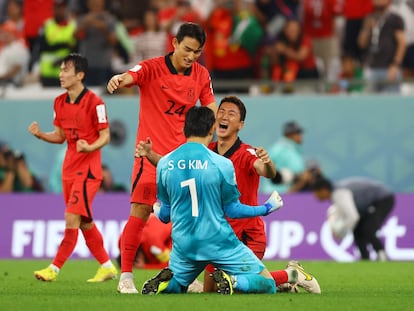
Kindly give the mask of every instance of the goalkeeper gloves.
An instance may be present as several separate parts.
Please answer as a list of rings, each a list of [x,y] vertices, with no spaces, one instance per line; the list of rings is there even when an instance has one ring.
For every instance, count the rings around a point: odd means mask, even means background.
[[[266,208],[266,214],[264,215],[267,215],[280,209],[283,205],[283,201],[281,197],[277,191],[273,191],[272,193],[264,205]]]

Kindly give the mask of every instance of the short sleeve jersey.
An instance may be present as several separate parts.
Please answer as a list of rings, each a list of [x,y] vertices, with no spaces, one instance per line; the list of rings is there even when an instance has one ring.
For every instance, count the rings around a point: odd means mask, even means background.
[[[226,220],[223,206],[238,200],[239,194],[236,183],[234,169],[231,161],[211,151],[201,144],[195,143],[187,143],[162,158],[157,165],[157,189],[158,197],[162,202],[171,205],[171,216],[173,245],[173,251],[178,252],[193,260],[209,260],[229,249],[234,249],[240,242],[234,233],[232,228]]]
[[[196,105],[199,100],[202,106],[205,106],[215,102],[210,76],[206,68],[200,64],[196,62],[183,74],[178,74],[172,64],[169,55],[163,56],[143,61],[128,71],[134,79],[133,83],[139,87],[140,100],[138,132],[137,133],[137,143],[150,137],[153,143],[153,147],[154,151],[163,155],[177,147],[185,142],[183,131],[185,116],[188,109]]]
[[[67,93],[62,94],[55,99],[54,106],[54,119],[53,124],[63,129],[67,143],[67,150],[63,164],[62,175],[62,180],[83,179],[87,177],[92,177],[98,179],[102,179],[102,174],[101,153],[100,149],[89,153],[81,152],[77,152],[76,147],[76,143],[78,139],[84,139],[90,144],[94,142],[99,136],[99,131],[109,127],[105,104],[101,98],[91,91],[85,88],[74,103],[70,103],[69,97]]]
[[[238,188],[241,194],[239,199],[241,203],[254,206],[258,204],[258,192],[260,177],[257,173],[254,164],[258,158],[256,154],[255,149],[251,146],[242,142],[239,138],[235,143],[223,156],[231,160],[234,166],[237,183]],[[241,238],[244,229],[252,227],[263,228],[263,223],[261,217],[257,216],[254,221],[252,218],[232,219],[228,217],[228,220],[238,237]],[[211,142],[208,147],[215,152],[218,153],[217,146],[217,142]]]

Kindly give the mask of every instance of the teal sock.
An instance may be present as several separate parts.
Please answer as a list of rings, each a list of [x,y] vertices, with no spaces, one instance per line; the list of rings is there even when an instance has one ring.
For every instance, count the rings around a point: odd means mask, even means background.
[[[236,282],[234,288],[240,291],[248,293],[276,293],[276,287],[275,283],[273,279],[269,279],[261,275],[255,274],[244,274],[236,276]]]
[[[177,280],[173,277],[169,282],[167,288],[161,293],[184,293],[186,292],[186,288],[184,287],[176,281]]]

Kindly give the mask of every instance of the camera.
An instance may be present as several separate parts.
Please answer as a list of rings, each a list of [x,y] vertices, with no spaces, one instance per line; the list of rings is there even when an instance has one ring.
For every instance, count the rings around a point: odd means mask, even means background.
[[[9,159],[12,158],[16,160],[22,160],[24,159],[24,155],[21,151],[15,150],[16,151],[8,150],[4,152],[3,155],[5,159]]]

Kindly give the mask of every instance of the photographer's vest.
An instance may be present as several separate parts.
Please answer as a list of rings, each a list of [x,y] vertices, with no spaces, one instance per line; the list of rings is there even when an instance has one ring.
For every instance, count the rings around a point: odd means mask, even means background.
[[[58,25],[53,18],[45,22],[44,31],[45,40],[48,46],[48,49],[41,52],[40,59],[40,76],[47,78],[59,78],[60,66],[59,61],[68,55],[76,45],[76,40],[75,36],[76,24],[74,20],[69,21],[66,25]]]

